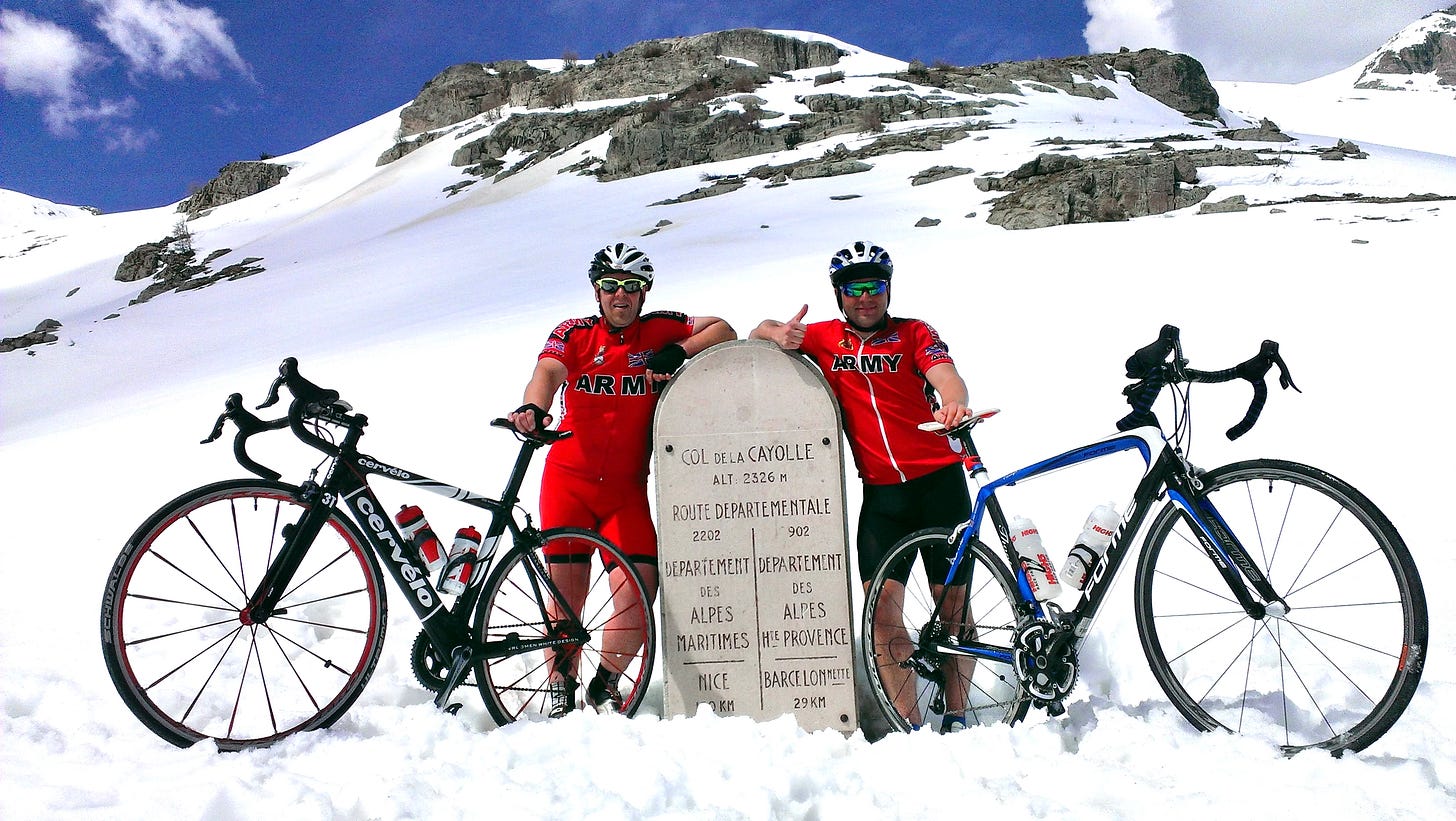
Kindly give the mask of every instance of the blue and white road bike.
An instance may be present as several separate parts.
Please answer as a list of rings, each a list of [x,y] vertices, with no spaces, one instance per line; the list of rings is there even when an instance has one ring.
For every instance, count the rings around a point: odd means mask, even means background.
[[[1189,463],[1183,451],[1190,432],[1187,384],[1245,379],[1254,386],[1255,397],[1244,419],[1227,433],[1231,440],[1252,429],[1267,397],[1264,375],[1277,364],[1282,387],[1293,386],[1275,343],[1266,341],[1258,355],[1231,369],[1209,372],[1187,368],[1176,327],[1165,326],[1158,340],[1129,357],[1127,376],[1138,381],[1123,390],[1134,410],[1118,424],[1119,434],[991,479],[976,450],[971,429],[997,412],[986,410],[944,434],[959,439],[976,488],[971,517],[957,528],[920,530],[898,543],[880,564],[867,590],[861,641],[867,678],[882,710],[896,730],[1020,721],[1033,705],[1058,716],[1079,675],[1078,653],[1118,573],[1139,544],[1133,595],[1138,636],[1152,672],[1174,706],[1194,727],[1261,736],[1289,753],[1312,747],[1330,751],[1361,750],[1383,735],[1401,715],[1418,687],[1429,628],[1422,584],[1402,537],[1378,508],[1349,484],[1317,468],[1271,458],[1243,461],[1206,471]],[[1055,471],[1126,451],[1139,453],[1146,468],[1105,551],[1070,609],[1034,598],[996,491]],[[1178,419],[1169,440],[1151,409],[1164,387],[1174,387]],[[981,536],[988,518],[1001,549],[988,546]],[[950,569],[927,579],[926,566]]]

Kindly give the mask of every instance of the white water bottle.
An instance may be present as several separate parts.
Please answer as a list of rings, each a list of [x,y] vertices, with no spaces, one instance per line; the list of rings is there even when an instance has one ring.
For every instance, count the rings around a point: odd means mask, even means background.
[[[1038,531],[1033,523],[1027,518],[1018,516],[1013,518],[1010,523],[1012,544],[1019,556],[1028,584],[1035,599],[1039,601],[1046,601],[1054,598],[1061,592],[1061,584],[1043,545]]]
[[[472,526],[467,526],[459,529],[452,547],[450,558],[452,562],[461,557],[473,560],[478,554],[482,543],[481,534]],[[458,595],[464,591],[471,580],[475,567],[475,561],[463,561],[453,565],[440,585],[440,591],[445,594]]]
[[[1121,521],[1121,517],[1113,503],[1099,505],[1090,513],[1080,534],[1063,567],[1061,577],[1073,590],[1082,590],[1091,571],[1097,564],[1106,549],[1114,532]]]

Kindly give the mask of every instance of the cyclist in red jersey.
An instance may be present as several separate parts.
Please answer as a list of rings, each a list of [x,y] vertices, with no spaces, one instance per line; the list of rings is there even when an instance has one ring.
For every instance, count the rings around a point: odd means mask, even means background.
[[[561,429],[574,433],[548,450],[541,485],[540,516],[543,529],[570,526],[593,529],[618,546],[633,561],[647,587],[648,601],[655,599],[657,542],[647,495],[651,423],[660,387],[687,358],[717,343],[737,338],[733,329],[720,318],[662,311],[642,314],[646,293],[652,288],[654,269],[647,255],[631,245],[616,242],[595,253],[588,271],[600,314],[562,322],[549,334],[524,393],[524,403],[508,417],[520,432],[530,434],[554,421],[549,411],[556,391],[562,390]],[[614,644],[639,632],[629,629],[614,632],[604,646],[603,663],[586,687],[587,701],[600,711],[621,707],[616,685],[621,669],[611,669],[612,662],[629,659],[641,648]],[[576,607],[585,601],[586,565],[591,547],[551,544],[546,557],[551,578]],[[577,659],[561,653],[553,660],[550,713],[554,718],[576,709]]]
[[[808,355],[819,366],[840,404],[846,436],[865,488],[856,537],[860,576],[866,586],[883,557],[904,537],[924,527],[958,525],[970,515],[970,500],[953,441],[917,427],[931,418],[950,428],[970,416],[967,389],[938,333],[925,321],[891,316],[888,312],[893,264],[883,247],[858,241],[834,254],[829,267],[838,306],[845,318],[805,324],[807,304],[788,322],[765,320],[750,335]],[[880,609],[891,624],[896,623],[910,566],[895,569],[901,585],[887,585]],[[965,726],[963,687],[949,687],[942,731]],[[896,636],[876,648],[877,655],[901,661],[913,647],[906,635]],[[931,580],[945,580],[950,567],[948,554],[922,556]],[[952,626],[960,622],[959,590],[952,589],[943,621]],[[913,687],[897,687],[902,715],[916,716]],[[969,681],[968,661],[953,671],[960,682]],[[894,665],[892,673],[898,671],[908,686],[910,672]],[[932,584],[937,597],[946,585]]]

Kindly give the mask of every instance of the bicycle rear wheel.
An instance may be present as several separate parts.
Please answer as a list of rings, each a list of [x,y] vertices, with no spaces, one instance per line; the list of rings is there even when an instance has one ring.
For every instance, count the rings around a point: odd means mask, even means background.
[[[383,645],[387,606],[380,571],[357,529],[335,510],[315,540],[275,613],[264,622],[253,621],[246,613],[247,599],[284,542],[282,531],[303,515],[294,486],[247,478],[208,485],[182,495],[153,514],[131,537],[109,573],[101,610],[102,651],[108,670],[121,698],[144,725],[169,742],[183,747],[210,738],[224,751],[266,745],[295,732],[327,727],[343,715],[368,683]]]
[[[575,527],[546,530],[537,541],[519,544],[494,566],[475,612],[475,634],[486,644],[514,639],[527,642],[567,638],[574,621],[580,624],[583,636],[481,662],[476,671],[477,683],[488,710],[498,724],[548,715],[552,707],[548,686],[553,678],[568,678],[574,683],[572,709],[591,708],[633,716],[645,697],[656,654],[656,632],[649,594],[638,571],[618,548],[599,534]],[[592,684],[601,671],[612,678],[610,692]],[[555,559],[565,553],[577,559],[571,562],[547,560],[548,549]],[[553,594],[545,582],[549,578],[560,595]]]
[[[1287,615],[1252,619],[1242,610],[1190,529],[1190,519],[1171,503],[1163,508],[1149,530],[1137,571],[1134,601],[1140,637],[1153,672],[1175,707],[1197,728],[1263,736],[1289,753],[1314,746],[1336,753],[1362,750],[1391,728],[1413,696],[1421,675],[1428,636],[1427,612],[1420,578],[1403,540],[1379,509],[1348,484],[1315,468],[1278,460],[1256,460],[1227,465],[1203,476],[1209,501],[1291,609]]]
[[[1023,719],[1029,703],[1009,660],[1017,623],[1017,585],[1004,564],[982,542],[971,540],[961,567],[966,584],[953,586],[940,613],[935,613],[936,599],[925,570],[925,555],[954,556],[950,529],[932,528],[914,532],[896,544],[880,563],[867,589],[861,636],[865,672],[878,705],[894,729],[906,732],[920,725],[940,729],[945,716],[964,716],[967,725],[1009,723]],[[948,655],[920,645],[928,630],[954,641],[1000,645],[1005,648],[1008,661]],[[908,569],[909,575],[903,586],[898,580]]]

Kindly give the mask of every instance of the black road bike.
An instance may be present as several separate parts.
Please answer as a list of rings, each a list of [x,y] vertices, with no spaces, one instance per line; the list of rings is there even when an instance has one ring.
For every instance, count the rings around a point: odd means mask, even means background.
[[[1078,653],[1124,561],[1139,547],[1132,599],[1142,649],[1157,681],[1179,712],[1195,727],[1264,737],[1288,753],[1308,748],[1360,751],[1383,735],[1401,715],[1417,689],[1428,645],[1427,609],[1419,575],[1401,535],[1374,504],[1347,483],[1317,468],[1271,458],[1243,461],[1206,471],[1189,463],[1183,450],[1189,436],[1188,383],[1246,379],[1255,391],[1245,418],[1226,433],[1231,440],[1252,429],[1267,398],[1266,373],[1277,364],[1282,388],[1294,387],[1275,342],[1266,341],[1258,355],[1231,369],[1209,372],[1188,368],[1175,326],[1165,326],[1158,340],[1135,353],[1127,362],[1129,415],[1118,423],[1120,433],[991,480],[972,441],[971,429],[996,411],[981,412],[952,431],[926,424],[958,439],[977,488],[971,518],[957,528],[920,530],[898,543],[881,563],[868,588],[861,641],[870,688],[895,729],[1020,721],[1033,705],[1058,715],[1080,672]],[[1125,451],[1140,453],[1146,468],[1117,529],[1074,603],[1067,609],[1032,594],[996,490],[1060,469]],[[1170,442],[1151,409],[1163,388],[1174,386],[1177,422]],[[1000,550],[982,540],[982,524],[990,518]],[[948,573],[928,579],[923,566],[932,559]]]
[[[244,408],[240,394],[231,395],[207,443],[218,439],[229,419],[237,428],[233,452],[240,465],[260,478],[225,481],[190,490],[151,515],[131,536],[109,573],[101,609],[102,648],[107,668],[122,699],[143,724],[168,741],[183,747],[210,738],[224,751],[266,745],[293,733],[332,726],[361,695],[381,654],[387,618],[382,564],[423,626],[411,650],[413,670],[441,710],[459,710],[452,696],[459,685],[475,683],[491,716],[500,724],[551,713],[551,683],[591,678],[592,684],[566,689],[569,705],[634,714],[646,693],[656,652],[656,635],[648,590],[624,553],[597,533],[577,528],[536,529],[528,513],[517,519],[518,493],[534,452],[571,434],[547,431],[525,437],[501,498],[488,498],[370,457],[357,449],[368,419],[331,391],[303,379],[291,357],[284,360],[261,409],[276,404],[284,387],[292,397],[286,416],[264,421]],[[488,511],[485,545],[502,544],[501,551],[457,556],[432,581],[415,545],[404,537],[368,485],[378,475]],[[251,435],[284,428],[327,456],[300,485],[283,483],[279,473],[249,458],[246,447]],[[462,562],[474,565],[470,583],[452,602],[437,582]],[[515,431],[508,421],[496,418],[491,425]]]

